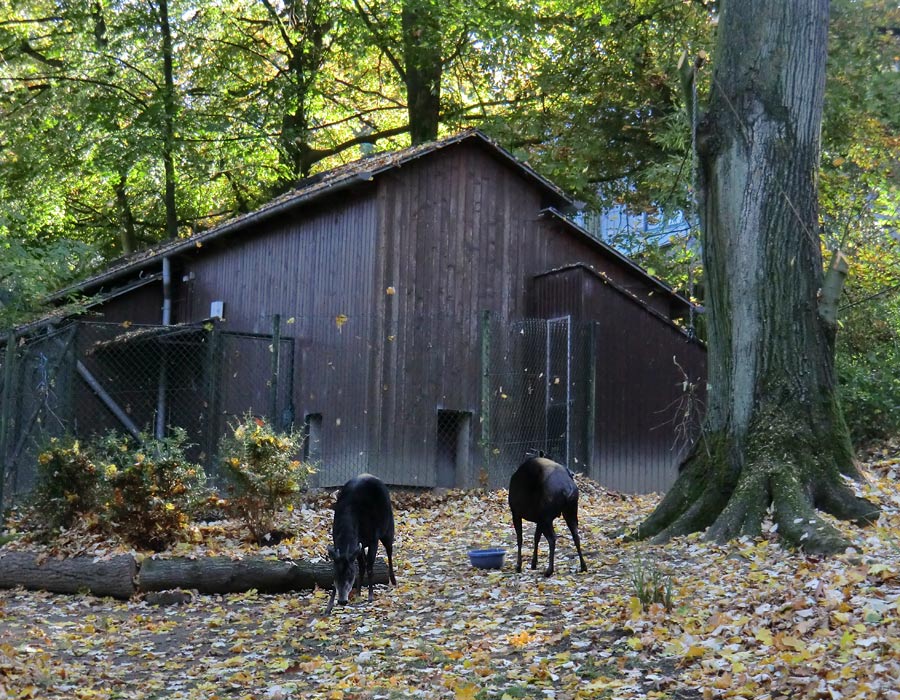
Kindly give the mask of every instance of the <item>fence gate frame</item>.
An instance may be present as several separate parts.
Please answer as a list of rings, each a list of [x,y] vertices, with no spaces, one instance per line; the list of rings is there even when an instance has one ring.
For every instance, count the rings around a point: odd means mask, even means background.
[[[550,434],[554,421],[550,419],[554,408],[564,406],[564,436],[563,441],[564,455],[550,455],[555,460],[568,467],[571,457],[571,441],[572,407],[573,403],[571,374],[572,366],[572,332],[571,315],[546,319],[545,366],[545,406],[544,437],[548,450],[551,444],[560,439]],[[561,374],[555,372],[561,359],[564,363],[565,385],[564,399],[560,400],[555,398]],[[554,331],[561,327],[565,329],[565,353],[563,357],[554,345],[555,340]]]

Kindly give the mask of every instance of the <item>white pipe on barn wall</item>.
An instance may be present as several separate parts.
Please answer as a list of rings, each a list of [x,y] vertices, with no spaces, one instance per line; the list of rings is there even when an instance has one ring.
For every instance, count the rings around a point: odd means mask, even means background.
[[[165,437],[166,419],[167,367],[167,359],[165,351],[165,345],[161,342],[159,357],[160,364],[155,431],[155,437],[160,440]],[[166,326],[171,325],[172,319],[172,280],[171,259],[166,255],[162,260],[162,274],[163,300],[161,325]]]

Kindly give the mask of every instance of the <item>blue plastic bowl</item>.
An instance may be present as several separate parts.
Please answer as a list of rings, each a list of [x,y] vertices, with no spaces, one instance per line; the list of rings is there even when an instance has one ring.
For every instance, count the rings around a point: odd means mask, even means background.
[[[474,567],[482,569],[501,569],[504,561],[505,549],[501,548],[492,548],[488,549],[469,550],[468,555],[471,563]]]

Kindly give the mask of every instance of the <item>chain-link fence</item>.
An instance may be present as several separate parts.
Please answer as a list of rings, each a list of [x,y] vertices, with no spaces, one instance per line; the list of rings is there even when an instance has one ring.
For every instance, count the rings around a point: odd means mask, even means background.
[[[82,440],[114,430],[138,437],[141,433],[163,437],[173,426],[185,429],[190,441],[189,457],[203,463],[211,477],[216,478],[215,450],[228,425],[247,411],[270,418],[280,428],[290,425],[293,348],[292,339],[222,332],[212,322],[201,325],[163,327],[80,322],[7,346],[2,362],[3,391],[0,400],[0,457],[4,465],[3,502],[8,503],[29,491],[34,483],[37,454],[52,438],[70,434]]]
[[[555,319],[527,319],[506,325],[495,322],[488,324],[484,341],[489,360],[485,386],[487,393],[483,411],[485,458],[494,481],[505,484],[525,454],[542,452],[551,458],[574,469],[585,470],[589,461],[588,448],[590,437],[587,430],[593,410],[594,391],[589,348],[593,326],[588,323],[574,323],[567,317]]]
[[[672,419],[689,388],[682,365],[697,377],[695,357],[681,358],[681,365],[672,366],[673,352],[702,352],[684,342],[654,339],[642,332],[638,358],[616,349],[621,332],[602,334],[600,324],[563,318],[506,321],[486,313],[472,319],[418,316],[400,319],[346,316],[298,319],[272,318],[269,334],[235,333],[214,322],[164,327],[78,322],[10,344],[0,354],[0,455],[4,468],[2,502],[8,504],[33,488],[37,454],[51,437],[69,434],[84,440],[111,430],[162,437],[174,426],[187,431],[190,457],[202,464],[215,483],[217,476],[216,450],[223,435],[245,413],[267,418],[277,429],[299,431],[305,436],[302,458],[320,468],[312,483],[332,487],[363,471],[374,472],[390,483],[413,486],[504,486],[526,453],[540,451],[569,467],[633,491],[662,488],[690,439],[677,440],[685,424]],[[636,481],[632,473],[653,474]]]

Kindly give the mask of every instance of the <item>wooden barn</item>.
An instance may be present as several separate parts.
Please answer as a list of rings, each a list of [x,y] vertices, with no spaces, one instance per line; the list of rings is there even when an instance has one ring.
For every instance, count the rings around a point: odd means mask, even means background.
[[[688,418],[702,394],[706,351],[676,321],[688,315],[690,303],[627,258],[589,235],[568,217],[574,204],[555,186],[479,132],[470,131],[423,146],[371,156],[311,178],[261,208],[186,239],[168,242],[124,259],[59,296],[77,292],[102,295],[92,318],[115,323],[173,325],[184,348],[207,341],[202,328],[265,339],[254,351],[219,356],[220,399],[196,401],[194,423],[251,410],[307,432],[306,457],[319,463],[318,485],[335,485],[364,470],[377,474],[391,484],[425,486],[504,485],[527,449],[541,449],[615,490],[634,491],[666,490],[693,434]],[[170,356],[166,388],[180,382],[207,387],[206,366]],[[271,367],[275,352],[281,395],[276,402],[249,366]],[[111,383],[126,382],[142,361],[137,359],[106,376]],[[130,334],[130,346],[148,345],[160,332],[148,329]],[[165,391],[152,387],[150,410],[165,411]],[[109,402],[93,411],[115,426]],[[114,346],[93,344],[93,359]],[[80,411],[83,432],[91,411]],[[165,421],[180,422],[171,410]]]

